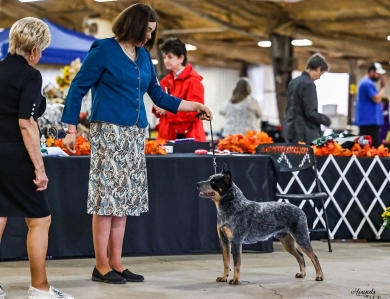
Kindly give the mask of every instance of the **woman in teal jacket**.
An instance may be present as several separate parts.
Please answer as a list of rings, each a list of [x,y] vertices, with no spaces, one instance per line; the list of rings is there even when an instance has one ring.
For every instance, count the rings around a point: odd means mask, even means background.
[[[87,213],[93,214],[93,237],[96,260],[96,265],[92,274],[92,280],[110,283],[124,283],[128,281],[144,281],[143,276],[131,272],[121,264],[122,246],[127,216],[136,216],[148,211],[147,177],[144,151],[145,143],[145,129],[148,125],[143,97],[146,91],[156,105],[174,113],[178,111],[195,111],[201,114],[201,119],[208,120],[212,119],[212,113],[207,107],[199,103],[186,101],[164,93],[156,77],[149,50],[153,47],[156,38],[157,22],[158,18],[155,11],[149,5],[136,4],[129,7],[118,16],[113,25],[114,38],[105,39],[94,42],[80,70],[73,81],[69,90],[62,118],[63,122],[68,123],[68,134],[64,140],[64,145],[70,150],[75,149],[76,129],[83,96],[92,88],[91,131],[91,161],[88,194]]]

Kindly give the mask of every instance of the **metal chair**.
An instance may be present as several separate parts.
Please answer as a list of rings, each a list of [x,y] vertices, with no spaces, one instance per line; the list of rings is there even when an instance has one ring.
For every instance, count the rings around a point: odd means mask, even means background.
[[[280,168],[280,172],[312,171],[315,182],[314,193],[308,194],[284,194],[276,193],[276,197],[280,199],[286,199],[290,201],[312,200],[313,216],[310,224],[308,223],[310,232],[326,232],[327,236],[329,252],[332,252],[331,244],[329,234],[328,220],[324,202],[324,200],[329,197],[327,193],[321,191],[321,187],[318,178],[316,161],[313,150],[309,145],[299,144],[262,144],[257,147],[257,154],[263,154],[272,156]],[[320,228],[314,229],[313,226],[316,217],[315,213],[318,201],[320,204],[319,211],[323,211],[325,222],[325,228]]]

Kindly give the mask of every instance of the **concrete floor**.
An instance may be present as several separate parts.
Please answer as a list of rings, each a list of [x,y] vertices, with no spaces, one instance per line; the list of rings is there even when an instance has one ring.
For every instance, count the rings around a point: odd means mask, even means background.
[[[242,262],[241,285],[232,285],[215,282],[216,277],[220,275],[222,270],[221,254],[138,257],[127,257],[123,259],[130,270],[145,275],[145,283],[128,283],[124,285],[110,285],[91,281],[91,274],[94,264],[94,259],[51,260],[47,262],[48,275],[52,285],[66,292],[73,294],[77,299],[86,298],[164,298],[177,299],[210,298],[236,299],[247,298],[287,299],[300,298],[357,298],[357,294],[351,294],[355,289],[366,290],[375,290],[375,299],[390,298],[390,243],[333,243],[333,253],[327,252],[327,244],[314,240],[313,245],[325,275],[324,282],[316,282],[314,267],[306,256],[307,276],[303,279],[295,279],[295,274],[299,269],[294,257],[286,253],[279,242],[274,242],[275,252],[266,254],[244,252]],[[24,261],[0,263],[0,282],[7,293],[7,299],[25,298],[29,282],[28,262]]]

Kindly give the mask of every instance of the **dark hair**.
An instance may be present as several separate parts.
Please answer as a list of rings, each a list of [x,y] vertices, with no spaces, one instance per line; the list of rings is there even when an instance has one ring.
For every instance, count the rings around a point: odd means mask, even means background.
[[[324,57],[324,56],[319,53],[316,53],[310,57],[307,63],[306,69],[315,70],[319,67],[320,67],[321,71],[324,72],[328,71],[329,69],[329,67]]]
[[[248,79],[244,77],[243,77],[238,80],[238,81],[235,88],[234,88],[232,96],[230,100],[230,101],[234,104],[238,103],[242,101],[246,98],[251,94],[251,88],[250,83]]]
[[[179,57],[184,54],[184,59],[182,63],[183,66],[185,66],[187,62],[187,53],[186,44],[178,38],[168,38],[164,43],[160,45],[160,48],[164,54],[171,53],[176,56]]]
[[[158,17],[155,11],[148,5],[138,3],[130,6],[120,13],[116,18],[113,25],[112,30],[118,42],[129,42],[135,45],[139,44],[144,42],[147,34],[148,26],[148,22],[158,22]],[[143,46],[149,50],[152,49],[156,39],[157,31],[157,24],[156,26],[156,30],[152,31],[151,39]]]
[[[369,66],[368,71],[369,74],[371,71],[375,71],[375,73],[377,69],[374,63],[373,63]]]

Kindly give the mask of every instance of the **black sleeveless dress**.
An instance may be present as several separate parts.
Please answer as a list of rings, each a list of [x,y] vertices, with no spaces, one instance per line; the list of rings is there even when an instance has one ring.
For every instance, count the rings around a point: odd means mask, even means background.
[[[19,119],[29,119],[33,117],[35,121],[43,114],[46,108],[46,99],[41,95],[42,83],[42,78],[40,72],[28,64],[25,58],[19,55],[9,55],[0,63],[0,217],[16,217],[39,218],[49,216],[50,214],[46,192],[44,191],[36,191],[37,187],[33,182],[35,178],[34,169],[35,169],[24,144],[23,139],[19,125]],[[36,139],[40,139],[39,134]]]

